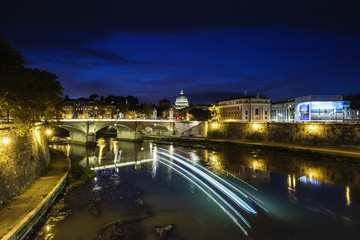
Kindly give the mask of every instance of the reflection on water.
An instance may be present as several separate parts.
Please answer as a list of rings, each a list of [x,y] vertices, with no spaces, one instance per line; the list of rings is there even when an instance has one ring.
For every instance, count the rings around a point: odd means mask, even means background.
[[[346,186],[346,200],[347,206],[350,206],[351,202],[350,195],[350,190],[349,186]]]
[[[360,209],[359,204],[360,170],[341,163],[326,163],[305,160],[293,155],[284,155],[278,152],[268,152],[258,149],[248,149],[225,146],[214,151],[206,149],[190,149],[171,145],[162,146],[149,142],[136,143],[115,141],[111,139],[99,139],[96,148],[72,145],[56,145],[52,146],[65,152],[73,161],[96,170],[98,176],[92,183],[91,192],[98,191],[105,196],[115,194],[117,187],[113,187],[109,193],[102,184],[116,183],[120,186],[127,182],[134,184],[138,190],[130,190],[136,192],[144,192],[143,198],[153,215],[135,224],[145,232],[141,239],[153,239],[155,235],[152,229],[158,224],[175,224],[176,228],[169,238],[176,239],[232,239],[236,238],[273,239],[360,239]],[[71,225],[78,226],[89,218],[86,208],[77,215],[75,211],[70,218],[54,226],[49,224],[50,232],[55,232],[54,239],[66,238],[71,239],[87,236],[91,238],[90,234],[77,230],[79,235],[73,238],[69,237],[64,231],[69,231]],[[105,209],[94,229],[98,229],[112,219],[121,215],[121,211],[106,211],[106,207],[117,210],[122,203],[113,200],[102,204]],[[82,188],[72,193],[78,197]],[[76,206],[81,209],[77,202],[70,206]]]

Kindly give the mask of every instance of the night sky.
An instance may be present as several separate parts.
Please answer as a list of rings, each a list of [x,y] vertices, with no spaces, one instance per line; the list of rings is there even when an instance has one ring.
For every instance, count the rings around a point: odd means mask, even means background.
[[[8,39],[16,50],[21,51],[30,67],[36,67],[56,73],[65,90],[64,94],[71,98],[86,97],[92,94],[124,96],[133,95],[143,101],[156,103],[165,97],[173,101],[182,89],[192,104],[205,103],[242,95],[245,89],[250,94],[258,93],[275,101],[307,94],[339,94],[360,93],[360,1],[302,0],[304,1],[286,0],[273,1],[269,0],[199,1],[178,0],[76,1],[30,1],[2,0],[0,7],[0,33]]]

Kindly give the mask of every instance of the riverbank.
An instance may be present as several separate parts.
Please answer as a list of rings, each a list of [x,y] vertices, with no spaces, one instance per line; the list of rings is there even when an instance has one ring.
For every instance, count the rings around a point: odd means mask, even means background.
[[[296,144],[280,142],[264,142],[244,140],[224,139],[214,139],[199,137],[191,137],[159,136],[147,136],[143,138],[149,140],[172,142],[183,142],[199,144],[203,144],[226,143],[237,144],[245,146],[252,146],[277,148],[281,148],[289,150],[304,151],[308,152],[308,151],[330,155],[335,155],[356,158],[360,158],[360,150],[358,149],[342,147],[336,147],[314,146],[310,145]]]
[[[21,193],[5,203],[0,210],[0,237],[2,240],[13,239],[23,239],[31,229],[46,211],[48,207],[52,204],[65,185],[67,176],[70,168],[70,160],[60,152],[54,151],[51,154],[51,162],[46,173],[37,179]]]

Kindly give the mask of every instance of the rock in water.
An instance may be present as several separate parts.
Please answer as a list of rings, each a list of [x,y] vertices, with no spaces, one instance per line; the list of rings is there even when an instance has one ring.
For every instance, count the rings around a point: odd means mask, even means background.
[[[111,240],[121,240],[123,238],[123,234],[121,222],[118,222],[113,225],[112,224],[111,230],[112,228]]]
[[[49,218],[49,221],[58,222],[65,220],[71,213],[71,210],[69,210],[65,212],[59,212],[53,216]]]
[[[171,224],[164,227],[160,226],[158,226],[155,228],[155,232],[157,235],[159,239],[166,239],[169,233],[170,233],[174,226],[175,225]]]
[[[94,194],[95,195],[94,198],[91,199],[89,204],[88,205],[88,209],[92,215],[96,216],[94,217],[99,217],[100,215],[100,207],[102,200],[99,191],[95,191]]]
[[[139,206],[143,206],[144,202],[143,204],[143,199],[142,201],[139,197],[139,199],[136,199],[134,202],[135,205]]]
[[[91,204],[88,204],[88,209],[91,214],[96,217],[99,217],[100,215],[100,211],[98,207],[93,203],[89,203]]]
[[[98,233],[97,239],[100,240],[120,240],[124,239],[123,224],[123,222],[121,221],[114,221],[116,222],[109,223],[103,226]]]

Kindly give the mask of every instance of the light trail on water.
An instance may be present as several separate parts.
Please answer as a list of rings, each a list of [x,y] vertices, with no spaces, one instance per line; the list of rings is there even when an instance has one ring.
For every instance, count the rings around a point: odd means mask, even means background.
[[[268,210],[264,207],[262,202],[254,196],[248,192],[246,190],[242,189],[241,190],[234,186],[230,183],[224,179],[215,174],[199,164],[194,162],[187,158],[183,156],[176,153],[171,152],[168,150],[162,148],[158,148],[161,150],[170,153],[171,156],[175,155],[177,158],[181,158],[183,160],[187,162],[191,162],[192,164],[206,172],[226,185],[234,190],[240,194],[248,200],[254,203],[259,207],[263,209],[264,211],[268,212]],[[253,188],[251,185],[241,180],[243,182],[247,185]]]
[[[241,215],[240,213],[239,213],[217,193],[207,185],[195,176],[188,171],[178,166],[176,167],[178,167],[191,176],[195,179],[197,180],[197,182],[192,179],[188,176],[179,170],[173,167],[173,163],[170,161],[164,158],[160,157],[158,161],[168,167],[171,168],[182,176],[189,181],[195,185],[203,192],[220,207],[243,232],[247,237],[248,235],[247,231],[244,228],[230,212],[226,210],[223,206],[202,187],[197,183],[201,183],[205,186],[215,195],[226,205],[250,228],[252,227],[247,223],[247,222]],[[163,161],[169,162],[171,165],[168,164]]]
[[[233,206],[236,206],[243,210],[247,213],[256,215],[258,213],[248,204],[252,203],[267,211],[262,205],[260,201],[244,190],[244,193],[239,189],[228,182],[202,166],[181,155],[165,149],[154,147],[153,152],[153,158],[135,161],[120,163],[121,159],[121,150],[117,149],[114,158],[114,165],[100,166],[91,169],[97,170],[115,167],[116,168],[135,164],[139,164],[148,162],[152,162],[152,167],[156,169],[157,167],[157,162],[162,164],[175,171],[197,187],[209,197],[225,214],[229,216],[232,221],[240,228],[244,235],[248,236],[247,230],[245,228],[241,223],[242,221],[249,229],[251,226],[241,213]],[[236,192],[246,199],[244,200],[233,192]],[[155,177],[156,173],[152,172],[152,177]],[[245,202],[245,200],[249,202],[250,203]]]
[[[233,200],[234,203],[248,213],[257,214],[257,212],[243,200],[240,198],[226,187],[219,182],[212,178],[207,174],[192,165],[177,157],[166,153],[164,152],[160,152],[159,150],[158,154],[160,154],[170,158],[185,166],[198,174],[209,182],[220,191],[226,195],[228,197]]]

